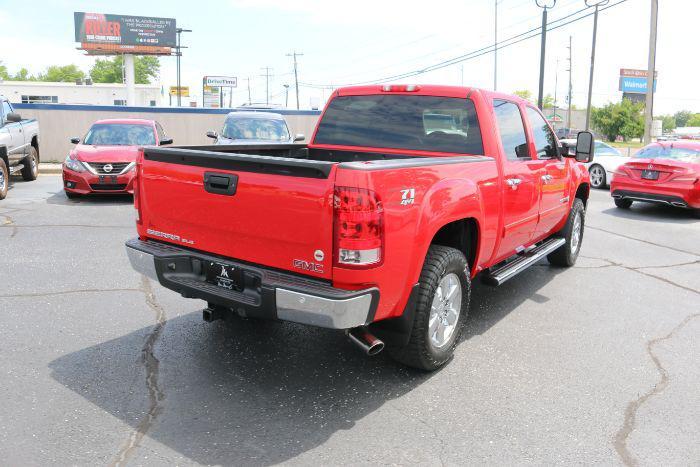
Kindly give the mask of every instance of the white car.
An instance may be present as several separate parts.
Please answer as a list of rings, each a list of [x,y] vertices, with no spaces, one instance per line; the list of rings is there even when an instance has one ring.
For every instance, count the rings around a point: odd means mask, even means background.
[[[629,161],[629,157],[623,156],[619,150],[601,141],[595,141],[595,148],[594,159],[592,162],[584,164],[588,169],[590,174],[591,186],[594,188],[602,188],[609,185],[613,172],[620,166]],[[569,145],[569,147],[575,147],[576,143],[576,139],[562,139],[561,142]]]

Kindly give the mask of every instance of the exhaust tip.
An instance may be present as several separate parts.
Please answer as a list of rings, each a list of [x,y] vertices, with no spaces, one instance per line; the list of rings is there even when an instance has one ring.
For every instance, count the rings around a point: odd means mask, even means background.
[[[385,347],[385,343],[370,333],[365,328],[359,327],[346,331],[347,336],[349,337],[350,341],[357,345],[367,356],[373,356],[379,354]]]

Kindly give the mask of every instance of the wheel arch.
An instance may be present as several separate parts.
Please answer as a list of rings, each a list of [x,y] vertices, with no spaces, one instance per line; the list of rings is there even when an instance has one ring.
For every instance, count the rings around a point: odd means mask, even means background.
[[[7,149],[5,146],[0,146],[0,159],[2,159],[5,163],[5,164],[9,171],[9,161]]]
[[[37,153],[37,162],[39,162],[41,158],[40,152],[38,139],[38,135],[34,135],[31,140],[31,146],[34,147]]]
[[[468,217],[447,223],[438,229],[431,240],[430,245],[440,245],[454,248],[464,253],[471,271],[475,270],[477,255],[479,244],[479,234],[480,232],[478,220],[472,217]]]
[[[585,208],[587,206],[587,202],[589,198],[590,192],[590,184],[587,182],[582,182],[577,188],[574,197],[582,200]]]

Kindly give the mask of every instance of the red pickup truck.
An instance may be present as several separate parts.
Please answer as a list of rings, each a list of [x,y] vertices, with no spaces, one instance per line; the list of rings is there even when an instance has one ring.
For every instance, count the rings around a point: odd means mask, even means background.
[[[203,317],[210,322],[233,312],[245,317],[277,319],[343,330],[370,355],[386,347],[396,360],[429,371],[443,365],[452,355],[466,317],[472,280],[479,273],[485,282],[497,286],[545,256],[556,266],[574,265],[582,239],[590,179],[582,163],[593,159],[592,134],[580,132],[575,152],[560,144],[542,114],[524,99],[474,88],[422,85],[377,85],[337,89],[330,98],[309,144],[231,146],[147,147],[138,156],[134,194],[138,237],[125,244],[133,268],[184,296],[208,301]]]

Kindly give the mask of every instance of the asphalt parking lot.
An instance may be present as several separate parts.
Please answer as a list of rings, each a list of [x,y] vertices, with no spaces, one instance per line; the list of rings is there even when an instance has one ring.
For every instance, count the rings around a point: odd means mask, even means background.
[[[276,463],[326,465],[349,464],[593,464],[690,465],[700,461],[700,222],[684,211],[639,205],[626,212],[616,209],[606,191],[592,192],[582,252],[575,269],[555,269],[543,262],[497,289],[476,284],[467,329],[453,361],[438,373],[426,374],[396,366],[386,355],[366,359],[341,333],[290,324],[233,319],[209,324],[201,321],[202,302],[186,300],[131,271],[122,243],[134,235],[134,210],[129,198],[97,198],[68,201],[62,192],[59,176],[44,176],[31,183],[16,180],[0,209],[0,458],[5,465],[90,464],[172,465],[195,464],[267,465]]]

